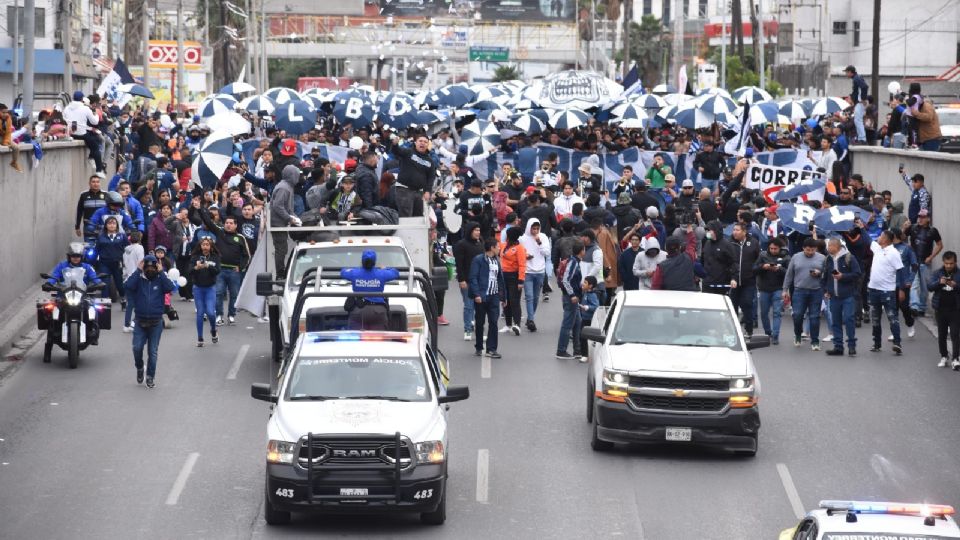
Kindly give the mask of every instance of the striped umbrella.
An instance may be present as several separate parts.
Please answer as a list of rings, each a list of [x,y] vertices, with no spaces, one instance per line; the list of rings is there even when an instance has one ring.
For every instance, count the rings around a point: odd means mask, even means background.
[[[192,166],[192,178],[205,189],[213,189],[231,162],[234,150],[234,144],[233,135],[227,132],[219,131],[213,131],[203,142],[199,149],[199,153]]]
[[[694,97],[686,94],[675,93],[671,93],[663,96],[662,98],[667,105],[676,105],[684,103],[691,101],[695,99]]]
[[[836,97],[828,97],[819,99],[815,102],[810,113],[811,116],[822,116],[831,115],[851,107],[851,105],[844,99]]]
[[[727,113],[737,110],[737,105],[733,100],[719,94],[708,94],[697,99],[696,108],[714,115],[722,113]]]
[[[219,94],[236,95],[256,91],[255,87],[247,83],[238,81],[227,85],[220,89]]]
[[[552,115],[549,120],[550,125],[557,129],[572,129],[588,124],[591,115],[579,109],[571,108],[569,109],[561,110]]]
[[[681,126],[690,129],[699,129],[709,127],[716,121],[719,121],[716,115],[697,107],[691,107],[682,109],[677,111],[673,118],[676,123]],[[721,113],[725,116],[727,113]]]
[[[278,105],[295,100],[302,100],[302,96],[292,89],[283,87],[276,87],[268,90],[263,95],[274,101]]]
[[[263,114],[268,115],[272,114],[276,108],[276,104],[269,98],[264,96],[255,95],[242,100],[238,105],[239,109],[258,114]]]
[[[754,103],[772,100],[772,96],[767,91],[755,86],[745,86],[734,90],[731,97],[739,103]]]
[[[779,119],[779,108],[775,102],[762,102],[760,103],[751,103],[749,112],[751,125],[759,125],[769,123],[778,123]],[[737,112],[738,119],[742,115]]]
[[[233,111],[238,102],[230,96],[218,94],[207,98],[199,106],[198,113],[201,118],[208,118],[218,114],[224,114]]]
[[[491,100],[498,97],[507,95],[509,99],[510,94],[504,89],[494,86],[487,86],[489,87],[484,87],[477,90],[476,101]]]
[[[499,146],[501,139],[499,130],[493,122],[481,120],[476,120],[463,127],[461,134],[461,144],[466,145],[468,155],[475,155],[494,150]]]
[[[216,115],[206,120],[207,125],[211,130],[225,132],[235,136],[244,135],[251,132],[251,123],[241,115],[236,112],[231,111],[226,113]]]
[[[803,120],[809,116],[809,110],[806,109],[800,101],[789,100],[778,103],[779,113],[788,118],[795,121]]]
[[[618,122],[617,125],[618,127],[627,129],[640,128],[646,128],[651,124],[651,119],[647,118],[635,118],[633,119],[628,119]]]
[[[651,93],[661,95],[670,94],[674,94],[678,92],[677,88],[672,85],[668,84],[660,84],[651,89]]]
[[[660,96],[653,94],[643,94],[632,100],[633,104],[648,110],[658,110],[668,106],[667,102]]]
[[[513,117],[511,124],[519,130],[529,135],[537,134],[543,132],[546,126],[545,123],[535,116],[530,114],[518,114]]]
[[[646,119],[648,116],[645,110],[641,107],[634,103],[627,103],[616,106],[612,111],[613,116],[621,121],[639,119]]]
[[[711,87],[707,88],[703,88],[697,93],[697,97],[710,96],[718,95],[725,97],[729,99],[733,99],[730,93],[723,88],[715,87]]]

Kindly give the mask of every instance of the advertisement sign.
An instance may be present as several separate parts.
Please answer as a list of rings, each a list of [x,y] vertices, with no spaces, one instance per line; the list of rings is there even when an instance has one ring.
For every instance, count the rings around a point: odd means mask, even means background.
[[[150,40],[148,50],[150,68],[176,68],[178,63],[178,49],[176,41],[162,40]],[[185,69],[192,70],[200,69],[202,65],[201,43],[194,41],[184,41],[184,65]]]
[[[572,22],[575,18],[575,0],[486,0],[479,2],[472,0],[379,0],[380,14],[384,16],[411,17],[427,18],[432,17],[473,17],[475,12],[479,13],[482,20],[520,20],[534,22],[545,22],[563,20]]]

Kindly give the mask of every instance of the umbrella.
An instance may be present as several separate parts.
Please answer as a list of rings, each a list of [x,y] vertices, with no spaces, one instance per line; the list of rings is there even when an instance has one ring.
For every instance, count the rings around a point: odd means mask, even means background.
[[[417,111],[412,98],[406,94],[398,93],[389,93],[378,106],[378,118],[387,125],[399,129],[404,129],[412,125],[418,124]]]
[[[817,100],[813,105],[810,116],[822,116],[831,115],[844,110],[851,106],[845,99],[834,97],[827,97]]]
[[[719,94],[710,94],[698,98],[696,102],[696,108],[714,115],[722,113],[729,113],[735,111],[737,107],[736,103],[731,99]]]
[[[573,108],[563,110],[559,111],[552,115],[549,120],[550,125],[557,129],[573,129],[585,125],[589,122],[590,118],[589,114],[581,110]]]
[[[709,127],[717,120],[717,116],[697,107],[691,107],[678,110],[672,119],[679,125],[691,129],[699,129]]]
[[[465,126],[461,132],[461,144],[466,145],[468,154],[475,155],[494,150],[499,146],[501,139],[499,129],[491,122],[481,120],[477,120]]]
[[[263,114],[270,115],[275,111],[276,105],[270,98],[263,96],[255,95],[242,100],[238,105],[239,109],[258,114]]]
[[[294,100],[303,100],[299,93],[291,89],[283,87],[276,87],[268,90],[264,95],[274,101],[278,105]]]
[[[819,176],[804,179],[787,186],[775,192],[772,196],[773,200],[780,202],[794,199],[798,199],[804,196],[815,192],[819,190],[824,190],[826,186],[826,180]]]
[[[694,97],[686,94],[673,93],[662,96],[664,97],[662,98],[667,105],[678,105],[695,99]]]
[[[762,101],[767,101],[772,100],[772,96],[767,91],[755,86],[745,86],[734,90],[731,97],[739,103],[756,103]]]
[[[225,113],[221,113],[207,119],[206,123],[209,128],[214,131],[220,131],[228,133],[233,136],[243,135],[251,132],[251,123],[238,113],[232,111]]]
[[[546,128],[545,123],[535,116],[530,114],[520,114],[514,116],[511,122],[511,124],[519,130],[529,135],[541,133]]]
[[[617,118],[621,120],[643,119],[648,117],[646,111],[641,107],[633,103],[627,103],[617,106],[612,110],[612,114]]]
[[[553,115],[554,111],[546,109],[529,109],[526,113],[530,115],[534,116],[540,120],[545,124],[549,123],[549,118]]]
[[[668,106],[667,102],[660,96],[652,94],[643,94],[632,100],[633,104],[634,104],[645,109],[658,110]]]
[[[679,110],[681,110],[681,105],[670,105],[657,112],[654,118],[661,123],[673,120]],[[683,109],[689,109],[689,107],[683,107]]]
[[[715,87],[702,88],[697,94],[697,97],[717,95],[725,97],[729,99],[733,99],[730,93],[725,90],[726,89]]]
[[[122,84],[117,87],[116,91],[122,93],[126,93],[131,95],[144,97],[148,99],[154,99],[153,93],[146,87],[142,85],[134,83],[129,83],[125,84]]]
[[[870,212],[861,208],[850,205],[845,205],[818,210],[815,215],[814,222],[817,228],[827,231],[840,232],[850,231],[855,225],[855,220],[858,218],[865,222],[870,218]]]
[[[227,85],[220,89],[219,93],[222,94],[235,95],[250,92],[255,92],[257,88],[247,83],[238,81]]]
[[[536,80],[524,93],[524,97],[537,101],[544,107],[560,109],[569,108],[576,108],[583,109],[601,107],[622,94],[623,88],[620,84],[597,73],[586,71],[567,70],[553,73],[541,79]]]
[[[485,100],[481,101],[478,101],[467,105],[467,108],[471,109],[480,110],[494,110],[504,108],[501,104],[491,100]]]
[[[447,85],[427,95],[423,102],[428,106],[439,108],[457,108],[462,107],[476,99],[477,94],[469,88],[461,85]]]
[[[233,135],[227,132],[219,131],[213,131],[204,141],[200,147],[198,155],[194,162],[192,178],[201,184],[204,189],[212,189],[222,176],[230,164],[234,151],[234,144]]]
[[[621,128],[625,128],[629,129],[636,128],[647,128],[651,121],[649,118],[634,118],[632,119],[628,119],[618,122],[617,125]]]
[[[651,89],[651,93],[660,95],[671,94],[675,94],[678,92],[677,88],[672,85],[668,84],[660,84]]]
[[[375,114],[374,107],[369,98],[361,92],[350,91],[341,93],[337,99],[333,111],[335,119],[343,126],[365,127],[373,123]]]
[[[752,103],[749,112],[751,125],[759,125],[767,123],[779,123],[779,109],[776,103],[770,102],[764,102],[760,103]],[[737,114],[738,118],[743,114]]]
[[[798,101],[789,100],[779,103],[779,113],[794,121],[803,120],[809,116],[809,111],[804,107],[802,103]]]
[[[209,118],[218,114],[231,113],[238,102],[230,96],[218,94],[207,98],[200,104],[198,111],[199,116],[203,118]]]
[[[283,130],[292,135],[299,135],[307,132],[315,127],[317,118],[316,112],[310,104],[301,100],[294,100],[278,105],[274,113],[276,126],[279,130]]]
[[[490,86],[488,87],[480,88],[476,94],[476,100],[479,101],[486,100],[490,100],[502,96],[510,94],[505,90],[495,86]]]

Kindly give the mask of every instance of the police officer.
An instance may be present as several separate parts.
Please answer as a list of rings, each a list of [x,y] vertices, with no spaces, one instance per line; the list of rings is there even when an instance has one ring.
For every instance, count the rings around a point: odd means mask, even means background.
[[[347,268],[341,269],[341,278],[351,282],[353,291],[358,292],[382,292],[387,282],[399,279],[399,271],[394,268],[376,268],[376,252],[368,249],[362,253],[361,262],[361,268]],[[345,309],[349,312],[348,325],[349,329],[370,330],[384,330],[388,328],[388,304],[385,298],[379,297],[365,296],[367,297],[350,297],[345,304]]]
[[[83,261],[83,243],[73,242],[68,245],[67,259],[57,264],[50,274],[50,278],[45,283],[49,285],[56,285],[63,281],[63,273],[70,268],[82,268],[84,272],[84,283],[88,288],[92,285],[102,285],[102,281],[97,276],[93,267]],[[95,319],[88,322],[89,333],[88,340],[91,345],[97,345],[100,331],[97,321]],[[55,339],[54,332],[47,331],[46,345],[43,360],[46,364],[50,362],[50,351]],[[51,287],[43,290],[53,290]]]

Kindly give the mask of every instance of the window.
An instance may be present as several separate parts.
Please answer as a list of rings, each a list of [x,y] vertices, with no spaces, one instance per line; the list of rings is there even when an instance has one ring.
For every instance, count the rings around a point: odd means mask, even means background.
[[[644,15],[651,15],[652,13],[652,0],[643,0],[642,13]]]
[[[859,47],[860,43],[860,21],[853,21],[853,47]]]
[[[698,5],[698,18],[704,19],[707,18],[708,12],[708,0],[699,0]]]
[[[684,16],[684,18],[689,18],[689,0],[679,0],[682,4],[682,9]]]
[[[833,35],[846,35],[847,31],[847,25],[846,21],[833,21]]]
[[[669,24],[671,17],[671,8],[672,0],[662,0],[662,12],[661,21],[664,25]]]
[[[42,38],[45,34],[45,8],[35,8],[35,24],[34,33],[35,37]],[[7,24],[7,35],[12,38],[13,36],[13,22],[15,15],[14,6],[7,6],[6,16]],[[19,18],[18,22],[21,39],[24,34],[24,7],[16,7],[16,14]]]

